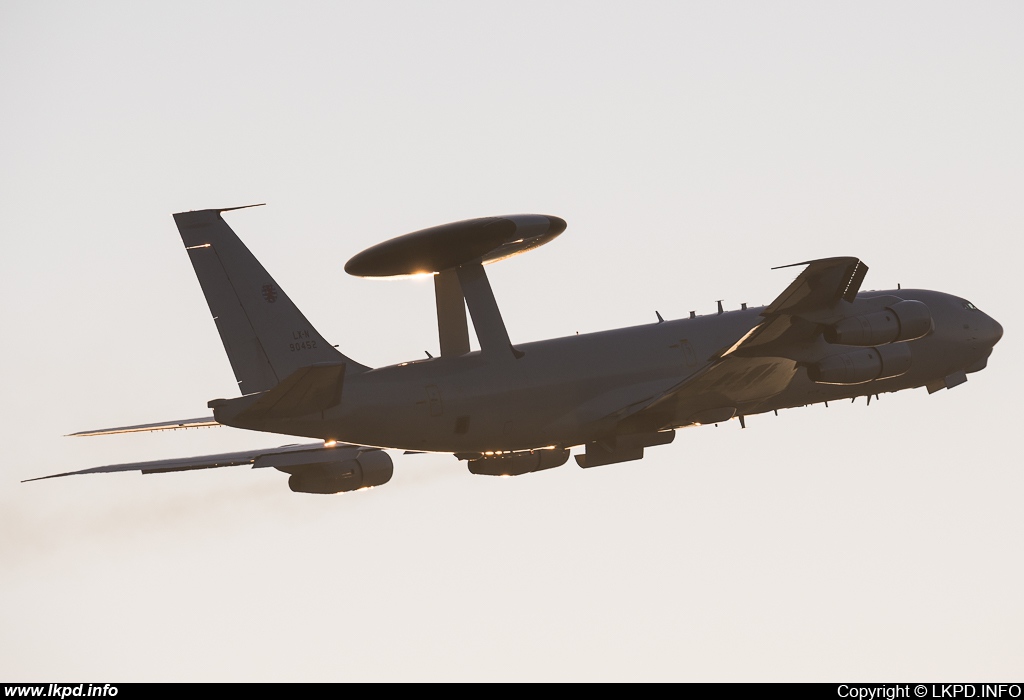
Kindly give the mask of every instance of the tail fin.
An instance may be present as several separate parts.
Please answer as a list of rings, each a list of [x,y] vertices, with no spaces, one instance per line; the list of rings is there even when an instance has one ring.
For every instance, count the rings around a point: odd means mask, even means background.
[[[298,369],[317,363],[346,363],[348,370],[360,372],[369,369],[346,357],[326,342],[221,217],[221,213],[231,209],[211,209],[173,214],[174,218],[214,318],[242,394],[249,394],[269,390]]]

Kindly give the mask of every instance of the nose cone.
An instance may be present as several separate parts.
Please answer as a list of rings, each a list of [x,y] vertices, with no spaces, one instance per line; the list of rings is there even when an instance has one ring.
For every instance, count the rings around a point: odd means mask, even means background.
[[[1000,341],[1003,334],[1003,328],[998,322],[990,318],[991,327],[990,334],[990,341],[993,346]]]
[[[561,218],[549,215],[545,215],[549,223],[549,232],[556,235],[565,231],[567,227],[567,222]]]

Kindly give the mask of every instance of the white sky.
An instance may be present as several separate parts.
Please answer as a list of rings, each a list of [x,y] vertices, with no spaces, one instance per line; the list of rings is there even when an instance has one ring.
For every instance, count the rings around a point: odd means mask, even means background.
[[[1016,398],[1021,395],[1019,271],[1024,210],[1024,5],[1018,2],[696,3],[48,3],[0,2],[0,203],[5,461],[0,497],[0,680],[1015,680],[1024,668],[1024,530]],[[449,455],[396,457],[396,476],[384,488],[336,497],[292,495],[281,473],[238,468],[162,476],[108,475],[19,484],[20,479],[96,465],[283,444],[289,439],[226,429],[77,440],[60,436],[81,429],[207,415],[206,400],[236,392],[233,376],[170,215],[177,211],[265,202],[270,206],[228,215],[230,222],[315,325],[353,358],[376,367],[438,350],[430,283],[364,281],[344,275],[343,262],[366,246],[408,231],[469,217],[525,212],[554,214],[569,221],[567,233],[539,251],[487,269],[514,342],[673,318],[775,298],[795,273],[768,268],[821,256],[858,255],[871,267],[864,287],[920,286],[964,295],[1002,323],[1007,332],[986,369],[953,391],[889,394],[876,404],[818,406],[682,433],[638,462],[584,471],[574,465],[514,480],[474,477]]]

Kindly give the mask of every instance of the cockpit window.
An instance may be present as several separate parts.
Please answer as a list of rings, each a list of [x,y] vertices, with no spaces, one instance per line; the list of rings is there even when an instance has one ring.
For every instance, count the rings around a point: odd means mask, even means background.
[[[966,309],[973,310],[978,310],[977,307],[970,302],[968,301],[964,301],[962,306]]]

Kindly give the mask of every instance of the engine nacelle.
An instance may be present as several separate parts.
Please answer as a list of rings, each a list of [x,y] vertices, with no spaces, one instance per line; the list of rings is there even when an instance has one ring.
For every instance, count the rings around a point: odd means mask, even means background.
[[[503,476],[516,476],[561,466],[569,459],[569,449],[540,449],[527,452],[513,452],[497,455],[488,455],[468,461],[468,468],[471,473],[480,475]]]
[[[393,474],[393,464],[391,458],[382,450],[360,452],[356,458],[291,465],[278,468],[291,474],[288,483],[290,489],[294,492],[325,494],[333,494],[381,485],[388,482]]]
[[[808,367],[808,375],[815,383],[847,385],[858,384],[899,376],[907,372],[911,365],[911,354],[909,345],[898,343],[830,356]]]
[[[676,435],[674,429],[650,433],[617,435],[608,439],[587,443],[585,449],[585,454],[576,456],[576,461],[581,468],[588,468],[642,459],[645,447],[649,447],[671,443]]]
[[[932,328],[932,319],[929,309],[923,302],[912,300],[902,300],[881,311],[844,319],[824,332],[825,339],[828,343],[861,346],[873,346],[917,339],[927,334]]]

